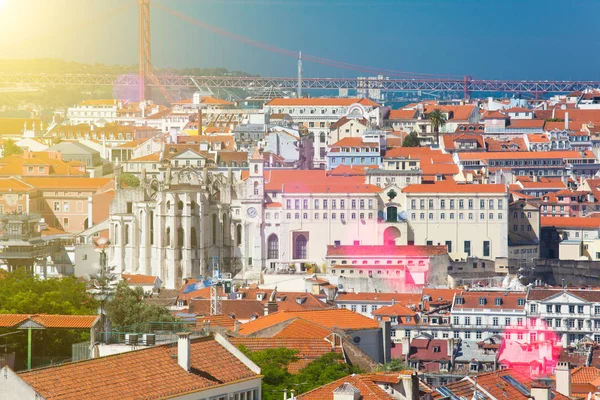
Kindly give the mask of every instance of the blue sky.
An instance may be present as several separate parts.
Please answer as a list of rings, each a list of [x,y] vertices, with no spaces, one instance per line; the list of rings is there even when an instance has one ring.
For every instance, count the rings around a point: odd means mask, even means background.
[[[268,44],[325,58],[378,68],[494,79],[600,79],[600,52],[596,43],[600,35],[600,25],[594,20],[600,12],[600,1],[473,0],[215,0],[151,0],[192,17],[230,31]],[[135,0],[54,0],[51,8],[46,0],[8,0],[0,14],[17,22],[10,27],[0,25],[0,57],[57,57],[75,61],[132,64],[137,62],[137,12],[135,4],[117,15],[102,16]],[[234,41],[180,20],[174,16],[152,8],[153,64],[162,67],[223,67],[264,75],[295,76],[296,63],[294,59]],[[357,76],[357,72],[305,62],[305,76]],[[39,32],[30,32],[31,17]],[[32,8],[40,11],[32,17]]]

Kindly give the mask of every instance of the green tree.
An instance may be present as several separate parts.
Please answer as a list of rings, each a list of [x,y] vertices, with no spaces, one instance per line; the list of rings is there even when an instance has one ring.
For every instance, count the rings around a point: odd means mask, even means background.
[[[86,292],[86,284],[78,281],[74,277],[42,279],[29,273],[23,269],[18,269],[12,272],[0,272],[0,314],[52,314],[75,315],[97,315],[97,302]],[[58,330],[48,329],[33,332],[32,351],[33,358],[41,357],[60,361],[71,358],[72,344],[89,341],[89,331],[83,330]],[[3,351],[16,353],[17,369],[24,367],[27,350],[27,337],[24,331],[16,331],[12,328],[0,329],[0,334],[11,333],[0,338],[0,347],[3,347]]]
[[[376,370],[379,372],[383,372],[400,371],[409,369],[406,365],[401,358],[396,358],[394,359],[393,359],[388,363],[381,366]]]
[[[418,135],[417,133],[413,131],[403,139],[402,147],[419,147],[419,142]]]
[[[328,353],[309,364],[293,377],[298,391],[302,393],[309,391],[326,384],[354,373],[361,373],[360,369],[343,362],[343,356],[339,353]]]
[[[18,146],[16,144],[12,139],[8,139],[4,142],[3,149],[3,157],[7,157],[11,155],[18,154],[22,154],[23,150]]]
[[[279,348],[267,349],[253,352],[243,346],[239,346],[240,350],[261,368],[263,376],[263,399],[268,400],[278,400],[282,398],[283,391],[294,389],[297,395],[303,393],[353,373],[361,373],[359,369],[345,363],[341,354],[337,353],[328,353],[310,363],[295,375],[291,374],[288,369],[289,365],[298,360],[298,351],[293,349]]]
[[[439,129],[446,123],[446,119],[443,113],[442,113],[441,109],[437,108],[432,112],[428,114],[428,119],[430,120],[433,132],[436,134],[436,142],[439,146]]]
[[[123,173],[119,175],[119,181],[122,185],[126,185],[128,187],[136,188],[140,186],[140,181],[138,177],[130,173]]]
[[[175,322],[176,318],[172,315],[168,309],[160,306],[147,304],[144,300],[144,290],[140,287],[130,288],[125,281],[121,281],[117,286],[114,295],[106,304],[106,312],[114,328],[121,330],[140,331],[144,329],[149,322]]]

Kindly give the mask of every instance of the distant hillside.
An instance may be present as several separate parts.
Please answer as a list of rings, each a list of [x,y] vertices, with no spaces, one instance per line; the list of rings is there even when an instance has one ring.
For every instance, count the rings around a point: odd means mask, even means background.
[[[61,73],[82,74],[101,74],[116,75],[137,73],[137,65],[116,65],[94,64],[87,64],[67,61],[56,59],[30,59],[26,60],[10,59],[0,59],[0,73],[38,73],[57,74]],[[222,76],[226,75],[245,76],[250,76],[250,74],[240,71],[229,71],[225,68],[202,68],[164,69],[156,68],[155,73],[160,74],[185,75],[202,76]]]

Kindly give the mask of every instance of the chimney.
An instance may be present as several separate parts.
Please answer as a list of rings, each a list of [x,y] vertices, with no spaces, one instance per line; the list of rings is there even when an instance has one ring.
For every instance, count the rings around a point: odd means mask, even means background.
[[[269,301],[265,303],[264,308],[264,314],[265,316],[278,311],[278,306],[276,302],[277,301]]]
[[[569,128],[569,112],[565,112],[565,122],[564,120],[565,128],[563,129],[568,130]]]
[[[416,372],[413,372],[409,375],[401,375],[401,383],[404,389],[405,396],[404,397],[408,400],[420,400],[419,391],[419,380],[418,376]]]
[[[191,342],[190,338],[191,332],[181,332],[177,333],[178,338],[177,355],[178,364],[185,370],[190,373],[190,363],[191,365],[190,359],[191,347],[190,342]]]
[[[551,392],[550,388],[544,385],[539,384],[535,383],[532,383],[531,387],[530,396],[534,400],[551,400]]]
[[[571,384],[570,363],[566,362],[559,362],[555,370],[556,380],[556,390],[561,394],[570,398],[571,394]]]
[[[234,322],[234,332],[238,332],[239,331],[239,327],[241,323],[236,319]]]

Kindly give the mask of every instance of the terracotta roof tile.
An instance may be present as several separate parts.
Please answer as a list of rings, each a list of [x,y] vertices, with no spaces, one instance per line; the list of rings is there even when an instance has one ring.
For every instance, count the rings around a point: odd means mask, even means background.
[[[542,216],[540,219],[540,226],[545,227],[570,228],[600,228],[600,219],[596,218],[580,217],[550,217]]]
[[[95,324],[99,317],[97,316],[73,315],[26,314],[0,314],[0,327],[14,327],[29,319],[30,319],[48,328],[81,329],[90,329]]]
[[[142,275],[135,275],[123,274],[122,277],[128,284],[135,285],[152,285],[156,282],[157,278],[156,276]]]
[[[401,190],[404,193],[504,193],[508,191],[504,184],[463,184],[447,180],[445,181],[436,181],[432,184],[418,184],[410,185]]]
[[[375,329],[379,328],[378,323],[372,319],[346,309],[326,309],[322,310],[298,311],[284,311],[272,313],[249,322],[241,326],[239,330],[240,334],[247,335],[297,317],[313,322],[328,328],[336,327],[343,330],[350,329]]]
[[[130,352],[21,373],[18,376],[48,400],[103,399],[115,399],[130,400],[146,398],[165,398],[186,393],[199,392],[216,386],[259,377],[225,348],[210,336],[191,342],[191,374],[178,365],[176,358],[177,348],[170,345],[158,346]]]
[[[360,400],[390,400],[398,398],[389,393],[377,384],[394,383],[398,383],[402,376],[410,376],[413,371],[402,371],[393,373],[384,373],[357,375],[350,375],[305,393],[297,396],[298,400],[334,400],[334,391],[339,388],[348,391],[360,391]]]
[[[324,338],[331,334],[332,330],[301,318],[298,318],[294,320],[275,335],[272,337],[277,338]]]

